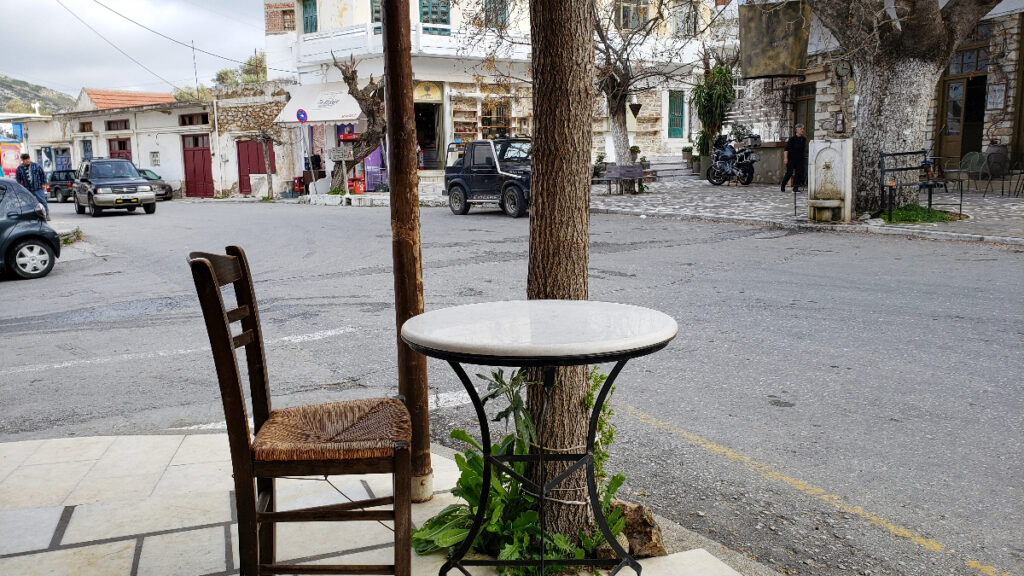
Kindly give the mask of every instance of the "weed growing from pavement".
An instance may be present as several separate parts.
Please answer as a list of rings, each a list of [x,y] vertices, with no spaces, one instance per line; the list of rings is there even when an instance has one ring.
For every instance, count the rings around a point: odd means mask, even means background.
[[[888,223],[919,223],[946,222],[955,219],[955,217],[946,212],[917,205],[911,204],[898,209],[893,209],[892,216],[890,220],[888,210],[883,210],[880,217]]]

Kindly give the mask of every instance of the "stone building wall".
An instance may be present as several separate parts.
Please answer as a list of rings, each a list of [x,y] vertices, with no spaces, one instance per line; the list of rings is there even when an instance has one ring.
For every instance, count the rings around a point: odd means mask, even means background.
[[[271,137],[275,142],[274,148],[276,171],[274,178],[274,188],[278,192],[289,188],[291,179],[296,176],[294,159],[297,147],[301,145],[296,130],[284,128],[273,123],[288,101],[288,93],[276,81],[254,84],[244,84],[216,89],[215,94],[217,101],[216,127],[217,133],[211,144],[214,154],[214,162],[218,164],[224,176],[220,179],[215,179],[218,196],[225,197],[238,195],[238,171],[237,142],[243,140],[258,140],[263,137]]]
[[[295,30],[295,16],[294,3],[283,2],[265,2],[265,30],[267,35],[280,34]],[[284,14],[285,11],[291,11],[291,28],[285,27]]]

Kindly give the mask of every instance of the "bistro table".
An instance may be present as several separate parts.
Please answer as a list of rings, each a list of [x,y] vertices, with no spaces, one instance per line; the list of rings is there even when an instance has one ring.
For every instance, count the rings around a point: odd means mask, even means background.
[[[480,427],[484,461],[483,478],[490,478],[492,465],[515,478],[538,496],[540,529],[546,531],[545,504],[547,494],[581,467],[585,465],[590,503],[600,530],[617,556],[613,559],[545,559],[545,543],[542,537],[540,559],[511,561],[464,559],[481,529],[488,506],[490,482],[482,482],[482,491],[474,521],[464,541],[438,573],[444,576],[455,567],[468,576],[467,566],[537,566],[542,574],[546,565],[609,567],[612,575],[628,565],[639,575],[642,568],[612,536],[598,499],[593,456],[598,419],[607,396],[620,371],[629,359],[653,353],[663,348],[675,337],[678,328],[674,319],[658,311],[631,305],[591,301],[559,300],[530,300],[493,302],[459,306],[428,312],[410,319],[403,325],[401,336],[413,350],[448,362],[463,384],[474,406]],[[514,367],[542,367],[544,391],[538,437],[543,439],[544,417],[550,392],[555,383],[555,367],[616,362],[595,400],[590,418],[585,452],[545,454],[543,449],[528,455],[492,455],[488,422],[481,399],[461,364]],[[514,462],[536,462],[542,471],[545,460],[567,462],[570,466],[555,477],[538,484],[516,473],[508,464]]]

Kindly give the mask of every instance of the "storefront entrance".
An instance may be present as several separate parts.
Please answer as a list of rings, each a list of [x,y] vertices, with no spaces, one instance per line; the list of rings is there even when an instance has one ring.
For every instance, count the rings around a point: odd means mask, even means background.
[[[415,124],[417,143],[422,154],[421,166],[425,169],[432,170],[438,168],[438,153],[441,143],[443,130],[441,123],[441,104],[427,103],[414,103]]]
[[[977,76],[972,78],[952,79],[945,81],[943,93],[944,99],[944,112],[940,141],[941,157],[959,158],[970,152],[978,152],[982,150],[986,101],[987,76]]]

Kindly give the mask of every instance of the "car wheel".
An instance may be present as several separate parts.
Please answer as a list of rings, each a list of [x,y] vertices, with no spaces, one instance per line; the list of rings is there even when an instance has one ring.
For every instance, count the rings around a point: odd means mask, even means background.
[[[516,186],[508,186],[502,194],[502,200],[501,204],[506,214],[513,218],[517,218],[523,215],[526,210],[526,203],[521,190]]]
[[[85,207],[79,204],[77,198],[77,196],[76,196],[72,198],[75,208],[75,213],[80,215],[85,213]]]
[[[92,197],[89,200],[90,209],[90,213],[92,217],[97,217],[101,215],[103,210],[102,208],[96,206]]]
[[[156,210],[156,204],[154,201],[153,203],[145,204],[143,206],[144,212],[147,214],[154,214]]]
[[[52,248],[43,241],[38,239],[30,239],[19,244],[11,251],[11,269],[17,276],[27,279],[39,278],[48,274],[53,267],[55,259]]]
[[[467,199],[465,190],[460,186],[456,185],[451,188],[449,192],[449,206],[452,212],[457,215],[464,215],[468,213],[470,206]]]
[[[708,181],[712,184],[717,186],[722,184],[726,181],[726,177],[715,165],[711,165],[708,169],[706,173],[706,177]]]

